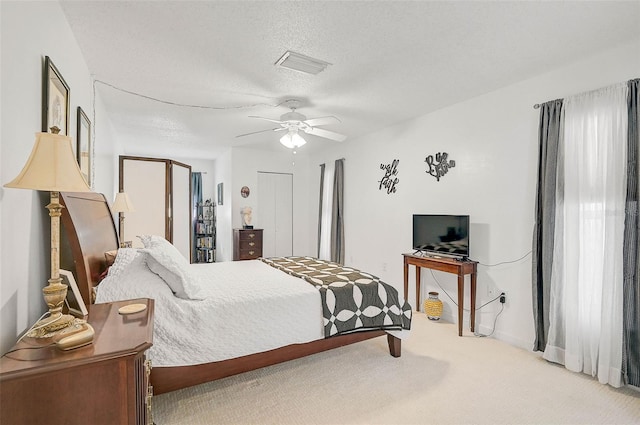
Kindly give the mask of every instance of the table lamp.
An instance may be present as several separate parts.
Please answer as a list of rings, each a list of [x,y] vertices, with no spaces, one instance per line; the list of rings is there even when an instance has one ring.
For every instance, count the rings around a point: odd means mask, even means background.
[[[113,205],[112,210],[119,213],[119,229],[120,247],[124,247],[128,244],[122,240],[124,237],[124,212],[135,212],[135,209],[126,192],[120,192],[116,194]]]
[[[58,129],[54,126],[51,130],[55,133],[36,133],[35,145],[23,169],[15,179],[4,185],[4,187],[36,190],[50,192],[50,203],[46,207],[51,218],[51,277],[43,290],[44,299],[49,309],[49,316],[42,319],[33,326],[34,335],[40,336],[66,328],[73,322],[74,316],[61,313],[67,293],[67,285],[63,284],[59,273],[60,265],[60,217],[63,206],[59,202],[59,192],[87,192],[91,191],[80,170],[73,151],[70,137],[57,134]]]

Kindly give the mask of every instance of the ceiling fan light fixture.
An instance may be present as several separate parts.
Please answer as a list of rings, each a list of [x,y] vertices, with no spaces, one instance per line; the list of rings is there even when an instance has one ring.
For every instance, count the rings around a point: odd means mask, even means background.
[[[290,131],[279,140],[281,144],[288,148],[293,149],[300,147],[306,144],[306,140],[299,135],[297,131]]]
[[[275,65],[285,68],[309,74],[316,75],[326,69],[327,65],[328,66],[333,64],[298,53],[291,51],[287,51],[276,61]]]

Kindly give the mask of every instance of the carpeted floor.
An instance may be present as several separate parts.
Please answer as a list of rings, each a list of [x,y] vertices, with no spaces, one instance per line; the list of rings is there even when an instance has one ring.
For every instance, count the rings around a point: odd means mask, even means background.
[[[548,363],[538,355],[509,345],[491,338],[477,338],[467,332],[463,338],[457,337],[457,326],[450,323],[429,321],[423,313],[414,315],[411,337],[403,342],[401,359],[392,358],[388,353],[386,338],[382,337],[301,359],[190,388],[153,397],[154,422],[158,425],[181,424],[640,424],[640,392],[629,388],[616,389],[601,384],[589,376],[568,371],[562,367]]]

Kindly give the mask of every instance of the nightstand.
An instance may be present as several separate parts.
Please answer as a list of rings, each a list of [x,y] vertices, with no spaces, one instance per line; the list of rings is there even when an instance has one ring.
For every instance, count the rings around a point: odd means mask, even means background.
[[[42,346],[38,349],[25,349],[9,353],[0,359],[0,424],[130,424],[143,425],[152,423],[151,414],[151,401],[152,389],[149,384],[150,363],[146,361],[145,351],[152,346],[154,301],[150,299],[140,299],[104,304],[90,305],[88,320],[95,330],[94,342],[90,345],[68,351],[62,351],[53,346],[50,338],[40,339],[25,338],[13,348]],[[142,303],[148,306],[143,312],[126,315],[119,314],[118,308],[132,303]]]

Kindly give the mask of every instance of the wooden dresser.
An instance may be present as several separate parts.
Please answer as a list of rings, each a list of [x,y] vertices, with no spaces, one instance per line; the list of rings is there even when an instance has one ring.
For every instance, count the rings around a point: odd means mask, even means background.
[[[263,229],[234,229],[234,244],[233,259],[234,261],[243,260],[250,260],[260,258],[263,254]]]
[[[149,384],[150,364],[146,361],[145,351],[152,346],[154,301],[148,298],[114,303],[90,305],[88,321],[95,330],[94,342],[90,345],[68,351],[62,351],[53,346],[46,346],[52,343],[51,339],[41,339],[25,338],[13,348],[40,346],[44,348],[21,350],[9,353],[0,360],[0,423],[5,424],[152,424],[151,399],[152,389]],[[119,307],[134,303],[148,304],[145,311],[124,316],[118,313]]]

